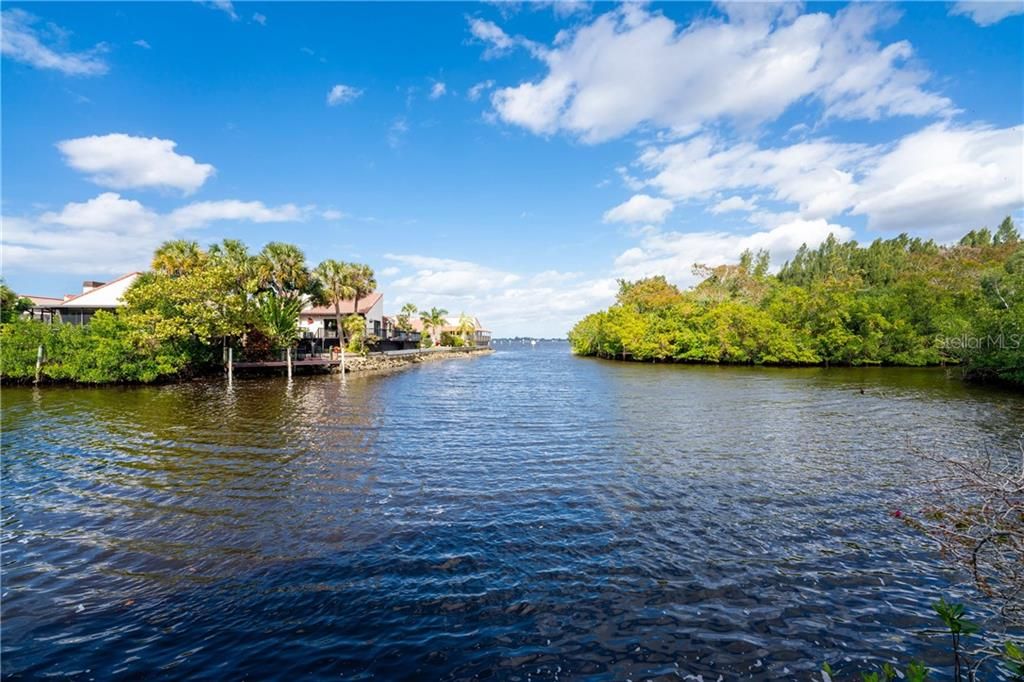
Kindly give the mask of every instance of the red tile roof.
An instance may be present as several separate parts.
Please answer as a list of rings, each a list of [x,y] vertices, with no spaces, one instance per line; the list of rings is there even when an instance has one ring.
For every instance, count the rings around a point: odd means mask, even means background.
[[[365,297],[359,299],[359,308],[358,312],[365,315],[371,310],[384,295],[379,292],[375,292]],[[314,306],[303,309],[302,315],[330,316],[335,314],[335,308],[333,304],[322,306]],[[348,299],[340,302],[340,312],[344,315],[353,313],[354,305],[354,300]]]

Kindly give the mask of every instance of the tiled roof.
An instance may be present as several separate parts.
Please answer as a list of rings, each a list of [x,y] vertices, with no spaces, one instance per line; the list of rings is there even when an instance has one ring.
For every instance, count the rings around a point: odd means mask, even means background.
[[[358,312],[365,315],[379,302],[384,295],[379,292],[375,292],[365,297],[359,299],[359,308]],[[329,316],[335,314],[335,308],[333,304],[322,306],[314,306],[305,308],[302,312],[303,315]],[[340,302],[340,310],[341,314],[352,314],[354,309],[354,300],[348,299]]]

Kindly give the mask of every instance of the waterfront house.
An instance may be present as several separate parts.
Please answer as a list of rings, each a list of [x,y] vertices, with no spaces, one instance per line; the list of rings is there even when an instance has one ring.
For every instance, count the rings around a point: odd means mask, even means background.
[[[22,313],[23,317],[30,319],[49,323],[53,321],[54,309],[62,303],[65,299],[58,297],[53,297],[23,294],[18,297],[30,300],[33,305]]]
[[[123,305],[123,295],[142,273],[131,272],[109,282],[102,282],[90,280],[83,282],[82,293],[75,295],[69,295],[61,302],[50,310],[59,314],[61,322],[75,324],[87,324],[94,314],[100,310],[113,310]]]
[[[474,316],[469,316],[474,326],[474,330],[470,336],[470,340],[477,346],[485,347],[490,345],[491,337],[491,332],[482,326],[478,318]],[[463,335],[459,330],[459,318],[449,317],[445,319],[446,324],[439,330],[431,330],[432,333],[438,336],[445,333],[460,337]],[[417,318],[409,320],[415,332],[421,333],[425,333],[423,321]]]
[[[334,304],[319,306],[308,306],[300,313],[300,328],[305,339],[326,341],[338,339]],[[375,292],[359,299],[358,310],[355,310],[355,301],[351,299],[340,301],[340,311],[343,318],[356,314],[362,316],[366,323],[366,333],[380,338],[384,336],[383,294]],[[326,345],[335,345],[328,342]]]

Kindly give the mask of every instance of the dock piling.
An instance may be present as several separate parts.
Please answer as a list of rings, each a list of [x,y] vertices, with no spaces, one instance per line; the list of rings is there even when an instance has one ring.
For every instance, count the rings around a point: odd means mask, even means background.
[[[35,372],[34,383],[37,384],[39,383],[41,375],[41,371],[43,356],[43,345],[38,345]]]

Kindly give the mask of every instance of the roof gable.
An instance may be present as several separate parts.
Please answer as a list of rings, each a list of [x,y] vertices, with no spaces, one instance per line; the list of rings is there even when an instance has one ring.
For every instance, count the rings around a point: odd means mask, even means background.
[[[127,290],[142,273],[132,272],[127,274],[89,291],[76,296],[60,304],[60,308],[114,308],[122,305],[122,297]]]

